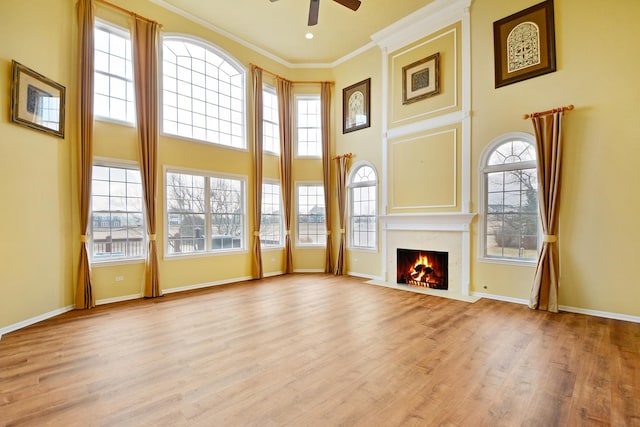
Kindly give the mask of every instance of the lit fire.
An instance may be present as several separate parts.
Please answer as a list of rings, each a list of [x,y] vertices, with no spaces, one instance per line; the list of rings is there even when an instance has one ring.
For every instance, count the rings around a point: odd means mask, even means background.
[[[412,270],[410,273],[411,279],[416,282],[427,282],[428,275],[434,272],[432,267],[427,256],[421,255],[417,260],[412,268]]]

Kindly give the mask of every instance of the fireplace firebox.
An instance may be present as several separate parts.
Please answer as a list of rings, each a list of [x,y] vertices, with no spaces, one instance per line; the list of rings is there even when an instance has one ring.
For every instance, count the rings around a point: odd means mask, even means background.
[[[448,290],[448,252],[443,252],[423,250],[403,249],[397,248],[397,283],[399,284],[437,289]]]

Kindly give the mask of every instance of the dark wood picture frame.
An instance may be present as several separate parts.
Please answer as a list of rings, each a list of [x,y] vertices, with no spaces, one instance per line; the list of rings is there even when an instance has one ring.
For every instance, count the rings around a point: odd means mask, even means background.
[[[370,127],[370,98],[371,77],[343,89],[343,134]]]
[[[44,132],[63,138],[65,133],[65,87],[51,80],[29,68],[13,60],[12,65],[11,98],[11,122]]]
[[[440,52],[434,54],[403,67],[402,70],[402,85],[403,105],[410,104],[430,97],[440,93]]]
[[[556,71],[555,33],[554,28],[554,7],[553,0],[544,1],[493,23],[494,43],[495,78],[495,88],[500,87]],[[509,36],[513,36],[510,43]]]

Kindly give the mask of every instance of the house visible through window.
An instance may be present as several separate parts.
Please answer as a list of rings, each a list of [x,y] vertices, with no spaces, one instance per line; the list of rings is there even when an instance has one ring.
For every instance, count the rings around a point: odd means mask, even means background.
[[[280,184],[277,182],[263,182],[262,187],[261,221],[260,232],[261,245],[264,247],[279,247],[283,245],[283,223],[281,195],[280,190]]]
[[[239,65],[235,65],[231,60],[211,46],[196,40],[192,40],[182,37],[165,37],[163,44],[163,87],[162,98],[163,102],[162,123],[164,133],[237,148],[246,148],[245,129],[245,72]]]
[[[167,254],[178,254],[244,249],[245,224],[245,183],[243,179],[175,172],[166,172],[167,243]]]
[[[324,191],[322,185],[306,184],[299,184],[297,187],[297,210],[297,243],[302,246],[305,245],[326,245],[326,227],[325,212]]]
[[[358,166],[351,174],[349,183],[350,217],[349,228],[350,244],[351,248],[361,248],[372,249],[376,248],[377,240],[377,183],[376,174],[373,168],[367,165]]]
[[[91,261],[101,261],[140,258],[144,258],[146,251],[146,231],[143,213],[144,202],[140,171],[136,168],[94,165],[92,173],[91,220]]]
[[[485,155],[482,181],[484,186],[484,256],[490,258],[530,261],[537,259],[539,225],[539,215],[537,198],[538,186],[535,149],[531,141],[521,138],[509,138],[497,141]]]
[[[319,96],[300,96],[296,98],[296,125],[297,129],[296,138],[296,155],[303,157],[320,157],[322,153],[321,140],[322,136],[321,129],[321,104]]]
[[[131,123],[135,122],[135,103],[131,46],[129,31],[100,21],[96,21],[95,29],[94,60],[95,67],[94,80],[94,115],[98,117]]]

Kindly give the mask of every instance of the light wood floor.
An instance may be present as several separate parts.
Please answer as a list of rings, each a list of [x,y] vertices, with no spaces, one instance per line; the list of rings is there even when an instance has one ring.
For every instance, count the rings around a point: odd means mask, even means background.
[[[583,425],[640,426],[640,324],[565,313],[557,315],[533,311],[523,306],[483,299],[473,304],[369,285],[360,279],[314,274],[287,276],[105,306],[88,311],[74,311],[4,336],[0,342],[0,425],[105,426],[310,426],[564,426]]]

